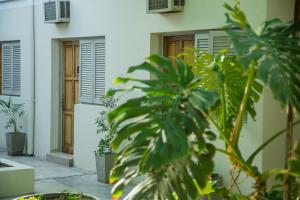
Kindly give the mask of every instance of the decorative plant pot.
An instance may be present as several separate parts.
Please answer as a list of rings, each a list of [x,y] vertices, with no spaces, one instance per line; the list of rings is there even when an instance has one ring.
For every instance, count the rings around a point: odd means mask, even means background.
[[[43,197],[40,199],[49,200],[60,200],[60,197],[62,197],[62,195],[75,195],[78,193],[48,193],[44,194],[37,194],[29,195],[21,197],[19,197],[13,200],[21,200],[26,199],[24,200],[31,198],[36,198]],[[100,200],[99,198],[84,194],[77,194],[80,195],[80,199],[85,200]],[[71,198],[74,199],[79,199],[78,197],[76,198]],[[62,198],[65,199],[67,198]]]
[[[6,146],[7,152],[9,156],[22,156],[23,154],[26,138],[26,134],[22,133],[6,133]]]
[[[114,166],[114,160],[115,154],[113,153],[106,153],[103,155],[101,155],[101,156],[96,153],[95,154],[96,165],[97,175],[98,181],[106,183],[109,183],[109,180],[110,172]]]

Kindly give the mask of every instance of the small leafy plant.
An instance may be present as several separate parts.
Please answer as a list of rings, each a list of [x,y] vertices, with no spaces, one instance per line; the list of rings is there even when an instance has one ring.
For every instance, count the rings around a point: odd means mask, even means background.
[[[92,200],[95,198],[85,196],[84,194],[80,193],[72,193],[65,192],[58,194],[54,194],[36,195],[31,197],[25,198],[21,198],[18,200]]]
[[[5,116],[7,120],[6,126],[6,129],[12,129],[13,131],[13,133],[18,133],[22,128],[20,125],[20,119],[24,114],[24,104],[14,104],[10,98],[8,101],[0,100],[0,110]]]
[[[101,156],[105,154],[106,153],[112,153],[113,151],[110,145],[110,141],[111,141],[113,137],[114,136],[107,133],[111,130],[111,126],[108,121],[108,113],[112,111],[116,106],[117,99],[116,101],[116,99],[112,97],[107,97],[109,98],[102,98],[105,109],[104,111],[101,111],[97,119],[96,118],[97,132],[98,135],[103,135],[104,133],[104,138],[99,141],[98,148],[96,152],[97,154]]]

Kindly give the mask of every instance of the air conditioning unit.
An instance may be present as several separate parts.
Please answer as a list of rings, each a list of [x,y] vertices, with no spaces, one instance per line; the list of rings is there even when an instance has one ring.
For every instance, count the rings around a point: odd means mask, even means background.
[[[147,0],[147,13],[166,13],[175,12],[179,12],[184,10],[185,0]]]
[[[66,23],[70,22],[70,1],[68,0],[48,0],[44,1],[44,17],[45,23]]]

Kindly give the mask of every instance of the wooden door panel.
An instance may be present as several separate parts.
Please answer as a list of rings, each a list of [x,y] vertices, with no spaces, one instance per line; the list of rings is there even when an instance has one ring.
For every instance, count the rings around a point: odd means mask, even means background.
[[[173,58],[177,58],[179,54],[183,53],[186,47],[187,48],[194,48],[194,35],[188,35],[184,36],[168,36],[164,38],[164,56],[173,59],[172,62],[176,69],[176,60]],[[187,59],[185,58],[180,58],[182,59],[187,61]],[[166,71],[165,71],[166,73],[168,72]]]
[[[73,74],[73,47],[68,45],[66,46],[65,47],[65,70],[64,68],[65,73],[65,77],[72,77],[73,75]]]
[[[168,36],[164,38],[164,56],[171,58],[173,58],[177,57],[178,54],[183,53],[184,49],[187,48],[194,48],[194,35],[186,35],[184,36]]]
[[[67,153],[71,153],[73,150],[73,113],[70,113],[64,112],[64,125],[63,123],[64,131],[64,135],[63,141],[64,139],[64,144],[63,151]]]
[[[167,57],[171,58],[175,58],[180,52],[181,54],[181,42],[175,41],[171,41],[167,43],[167,49],[168,47],[167,53]]]
[[[71,154],[73,153],[74,137],[74,104],[79,102],[79,73],[78,69],[79,61],[79,42],[64,42],[63,46],[64,50],[64,64],[63,68],[64,72],[63,79],[63,95],[62,93],[63,99],[62,114],[63,116],[62,123],[63,129],[62,127],[63,152]]]
[[[64,110],[67,111],[73,111],[73,81],[71,80],[72,81],[68,80],[65,80],[65,89],[64,106]]]
[[[187,41],[183,41],[183,48],[186,49],[191,48],[195,48],[194,44],[195,46],[193,39],[192,41],[190,40],[185,40]],[[183,59],[186,61],[188,61],[192,62],[193,61],[192,58],[188,58],[184,57]]]

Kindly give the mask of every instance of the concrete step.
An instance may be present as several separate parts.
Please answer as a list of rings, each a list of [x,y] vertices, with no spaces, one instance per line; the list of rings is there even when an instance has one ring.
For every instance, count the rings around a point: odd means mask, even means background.
[[[47,160],[47,161],[59,164],[65,166],[69,167],[73,167],[73,163],[74,163],[73,159],[73,155],[68,154],[59,152],[54,152],[52,153],[48,153],[46,158]]]

